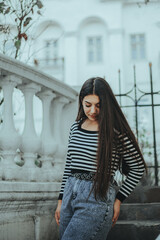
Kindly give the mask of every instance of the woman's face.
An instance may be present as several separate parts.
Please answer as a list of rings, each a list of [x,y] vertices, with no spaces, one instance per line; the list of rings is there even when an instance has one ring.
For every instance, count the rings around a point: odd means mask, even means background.
[[[92,95],[88,95],[83,98],[82,103],[84,112],[88,119],[92,121],[96,121],[98,118],[98,117],[100,110],[100,101],[98,96],[93,94]]]

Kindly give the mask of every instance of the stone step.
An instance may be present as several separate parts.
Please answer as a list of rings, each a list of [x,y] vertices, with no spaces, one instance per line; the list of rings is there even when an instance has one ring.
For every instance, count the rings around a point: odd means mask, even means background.
[[[122,204],[121,205],[120,213],[119,218],[119,220],[159,220],[160,222],[160,203],[124,203]]]
[[[160,186],[137,186],[135,189],[124,202],[125,203],[147,203],[160,202]],[[117,186],[117,192],[119,188]]]
[[[154,240],[159,236],[160,232],[160,221],[126,221],[118,220],[116,224],[111,230],[107,238],[107,240]]]

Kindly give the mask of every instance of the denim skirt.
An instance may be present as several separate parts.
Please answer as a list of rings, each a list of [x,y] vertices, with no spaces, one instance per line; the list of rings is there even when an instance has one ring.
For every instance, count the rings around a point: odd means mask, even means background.
[[[103,200],[98,198],[96,201],[93,190],[90,195],[89,194],[93,185],[93,180],[79,179],[74,176],[70,176],[67,181],[65,186],[63,198],[61,207],[60,216],[60,229],[59,227],[60,240],[106,240],[108,233],[112,226],[113,208],[114,203],[116,194],[116,188],[115,190],[116,182],[113,180],[111,181],[105,198]]]

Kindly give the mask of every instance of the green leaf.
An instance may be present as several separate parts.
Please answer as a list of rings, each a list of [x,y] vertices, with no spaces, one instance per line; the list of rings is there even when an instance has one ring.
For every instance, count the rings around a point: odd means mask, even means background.
[[[38,14],[42,16],[41,12],[40,11],[39,9],[37,12],[37,14]]]
[[[14,44],[17,49],[20,49],[21,43],[21,42],[22,41],[18,40],[14,42],[16,43]]]
[[[42,2],[39,0],[37,0],[37,3],[36,3],[39,9],[41,9],[43,6]]]
[[[4,26],[2,25],[0,25],[0,31],[3,31],[4,30]]]
[[[23,25],[24,27],[28,25],[32,19],[31,17],[27,17],[25,20]]]
[[[0,2],[0,8],[3,7],[5,7],[6,6],[4,2]]]
[[[5,14],[8,14],[9,13],[11,8],[9,6],[5,11],[4,15]]]
[[[5,9],[3,6],[0,6],[0,13],[2,13],[2,15]]]

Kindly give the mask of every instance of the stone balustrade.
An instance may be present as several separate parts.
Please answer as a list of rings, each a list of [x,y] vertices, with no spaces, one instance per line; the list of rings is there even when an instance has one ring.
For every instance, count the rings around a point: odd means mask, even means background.
[[[77,92],[67,85],[61,82],[56,79],[22,63],[0,54],[0,82],[1,94],[3,94],[4,101],[1,106],[2,110],[2,122],[0,125],[0,178],[1,208],[0,213],[3,219],[0,216],[0,232],[1,240],[28,239],[27,236],[32,239],[42,239],[43,234],[40,230],[42,224],[52,232],[52,236],[48,233],[46,239],[56,239],[52,230],[57,228],[52,224],[52,228],[48,227],[47,217],[42,219],[43,212],[51,219],[56,205],[58,193],[62,177],[67,147],[67,140],[69,132],[69,127],[74,120],[76,115],[77,101]],[[18,89],[24,98],[25,104],[24,108],[25,112],[24,127],[22,133],[18,132],[15,126],[15,122],[13,109],[14,103],[14,92]],[[38,98],[41,102],[42,110],[42,128],[39,136],[35,129],[34,108],[34,98]],[[9,234],[7,228],[4,227],[4,223],[8,226],[15,226],[15,239],[12,233]],[[25,220],[26,224],[25,231],[18,229],[19,225],[23,226]],[[14,218],[20,215],[18,222],[14,223]],[[11,203],[7,209],[6,202]],[[28,235],[29,228],[32,234]],[[20,207],[23,201],[24,207]],[[21,233],[23,237],[19,238]],[[29,201],[33,201],[31,205]],[[3,222],[3,229],[1,227]]]

